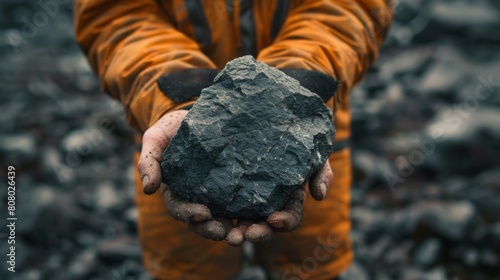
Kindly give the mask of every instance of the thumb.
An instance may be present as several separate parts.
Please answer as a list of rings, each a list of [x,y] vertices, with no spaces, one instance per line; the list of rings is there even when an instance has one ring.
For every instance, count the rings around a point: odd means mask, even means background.
[[[315,200],[319,201],[323,200],[331,184],[332,184],[334,175],[328,160],[327,160],[322,169],[312,176],[309,182],[309,189],[310,193]]]
[[[160,118],[158,121],[145,132],[142,141],[142,148],[140,158],[137,166],[143,185],[143,190],[145,194],[152,194],[156,192],[160,186],[162,178],[161,169],[160,165],[162,161],[162,153],[168,146],[172,138],[177,131],[183,119],[188,112],[184,110],[180,110],[169,113]]]

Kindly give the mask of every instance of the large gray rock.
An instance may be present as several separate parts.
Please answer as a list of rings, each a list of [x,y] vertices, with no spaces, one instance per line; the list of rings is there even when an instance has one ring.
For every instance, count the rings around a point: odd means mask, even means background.
[[[299,82],[276,69],[257,61],[250,56],[246,56],[230,61],[214,80],[214,85],[203,90],[200,97],[183,121],[180,128],[163,155],[162,172],[164,181],[175,194],[186,200],[206,204],[214,215],[251,218],[264,217],[283,207],[290,194],[312,176],[325,162],[332,151],[332,146],[335,133],[332,114],[322,101],[320,97],[301,86]]]

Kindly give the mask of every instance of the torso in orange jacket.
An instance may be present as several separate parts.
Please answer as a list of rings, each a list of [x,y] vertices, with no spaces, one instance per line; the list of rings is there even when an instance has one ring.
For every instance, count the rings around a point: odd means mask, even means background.
[[[94,70],[98,74],[104,91],[125,105],[129,123],[141,133],[158,120],[166,112],[191,104],[199,93],[199,87],[209,85],[213,73],[222,68],[229,60],[245,54],[252,54],[259,60],[281,69],[292,69],[300,71],[296,77],[302,84],[323,97],[327,105],[333,110],[335,99],[339,101],[335,106],[336,142],[342,142],[348,139],[350,132],[349,93],[375,59],[392,17],[391,0],[186,0],[126,0],[122,1],[100,0],[75,0],[76,36]],[[348,230],[349,187],[350,173],[343,167],[349,164],[349,154],[345,151],[331,157],[338,186],[330,191],[338,191],[336,200],[330,195],[339,210],[329,219],[328,224],[343,224],[342,229],[337,228],[336,236],[345,236]],[[139,206],[157,203],[161,207],[161,199],[137,197]],[[160,89],[157,82],[160,78],[167,80]],[[335,86],[330,85],[333,80],[339,84],[334,98]],[[307,227],[302,232],[315,232]],[[306,202],[306,208],[315,209]],[[148,224],[145,216],[142,225]]]
[[[144,131],[166,112],[180,106],[161,91],[156,84],[158,78],[167,74],[191,68],[203,68],[220,69],[230,60],[243,54],[253,54],[259,60],[278,68],[291,68],[318,71],[336,79],[340,85],[337,95],[340,102],[336,109],[337,140],[348,139],[350,118],[348,93],[361,78],[376,56],[392,17],[389,0],[261,0],[249,1],[227,0],[151,0],[131,1],[75,0],[76,32],[77,39],[88,56],[91,65],[100,78],[103,90],[122,102],[126,107],[130,123],[138,130]],[[326,103],[333,109],[333,98]]]

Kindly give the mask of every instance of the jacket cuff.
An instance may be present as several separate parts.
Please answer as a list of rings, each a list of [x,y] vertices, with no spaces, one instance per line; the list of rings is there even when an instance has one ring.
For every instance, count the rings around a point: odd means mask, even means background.
[[[299,81],[301,85],[309,90],[314,93],[320,96],[325,103],[334,96],[336,91],[338,87],[338,82],[332,77],[321,72],[301,69],[284,68],[280,70],[289,76]]]
[[[215,78],[219,71],[216,69],[206,69],[192,68],[171,73],[161,77],[156,81],[161,91],[175,103],[183,103],[191,100],[201,94],[201,90],[212,85]]]
[[[193,68],[179,71],[177,71],[163,76],[157,80],[158,87],[163,94],[173,101],[177,105],[171,106],[162,112],[158,113],[151,120],[153,123],[168,111],[183,109],[189,109],[201,93],[201,90],[212,85],[214,79],[220,71],[216,69],[206,69]],[[333,78],[321,72],[301,69],[284,68],[280,70],[289,76],[297,80],[304,87],[320,96],[324,103],[333,97],[338,87],[338,82]]]

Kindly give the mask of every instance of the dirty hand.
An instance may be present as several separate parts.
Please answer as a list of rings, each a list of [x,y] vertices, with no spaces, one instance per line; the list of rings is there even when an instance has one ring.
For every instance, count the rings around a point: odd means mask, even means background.
[[[273,236],[275,232],[289,232],[295,229],[299,226],[302,219],[303,211],[303,204],[305,197],[307,187],[311,195],[315,200],[319,201],[323,200],[333,179],[333,174],[328,159],[323,168],[319,171],[307,182],[302,185],[302,187],[293,192],[289,200],[285,205],[283,209],[270,214],[267,218],[258,221],[246,220],[242,220],[238,221],[237,225],[230,230],[226,238],[227,242],[233,246],[239,246],[246,240],[252,242],[262,242],[269,241]]]
[[[187,223],[192,231],[203,237],[218,241],[225,239],[231,246],[239,246],[246,240],[253,242],[264,242],[270,240],[273,236],[275,231],[282,232],[288,232],[298,227],[301,221],[306,188],[308,187],[313,198],[319,201],[323,199],[333,179],[333,174],[328,162],[307,182],[293,193],[283,209],[273,213],[265,219],[259,220],[252,220],[240,219],[235,226],[230,218],[213,217],[210,211],[205,205],[182,200],[169,190],[167,185],[161,182],[162,178],[160,165],[162,154],[169,144],[172,138],[176,133],[188,111],[180,110],[166,114],[144,133],[141,154],[138,164],[138,168],[141,178],[145,194],[153,194],[160,188],[164,197],[167,210],[170,215],[177,220]]]
[[[231,221],[228,219],[213,218],[209,210],[205,205],[183,201],[169,190],[168,186],[162,182],[162,177],[160,165],[162,161],[162,154],[169,144],[172,138],[176,133],[188,111],[186,110],[179,110],[168,113],[161,118],[144,133],[141,154],[138,164],[138,170],[142,181],[144,193],[150,195],[160,189],[163,195],[168,213],[175,219],[187,223],[190,229],[203,237],[215,240],[223,240],[227,234],[226,228],[229,228]]]

